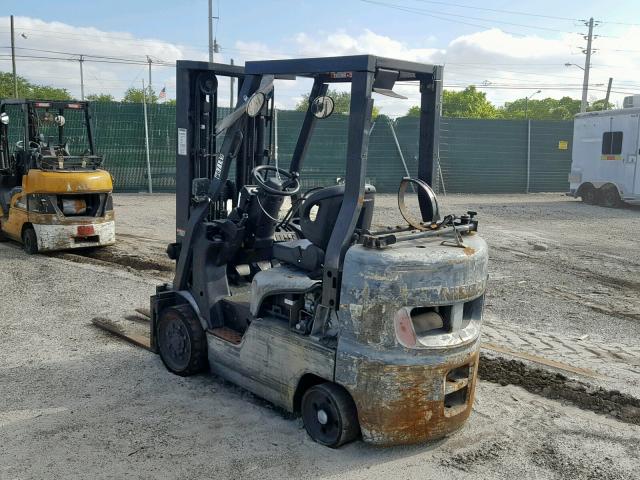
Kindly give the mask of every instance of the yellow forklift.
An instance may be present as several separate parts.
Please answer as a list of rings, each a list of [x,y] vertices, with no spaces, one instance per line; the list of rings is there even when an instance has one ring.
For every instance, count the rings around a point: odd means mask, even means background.
[[[102,168],[103,157],[95,153],[88,102],[62,101],[0,100],[0,239],[9,239],[21,242],[26,252],[32,255],[39,252],[111,245],[115,243],[115,227],[112,197],[112,179],[110,174]]]

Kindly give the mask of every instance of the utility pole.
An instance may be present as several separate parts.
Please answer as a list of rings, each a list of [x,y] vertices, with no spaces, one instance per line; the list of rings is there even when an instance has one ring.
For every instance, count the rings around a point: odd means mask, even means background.
[[[83,68],[83,64],[84,60],[83,55],[80,55],[79,58],[80,72],[81,92],[81,100],[83,101],[85,100],[84,91],[84,87]]]
[[[150,93],[152,89],[152,64],[153,62],[151,58],[147,54],[148,70],[148,86]]]
[[[213,0],[209,0],[208,5],[208,24],[209,46],[209,62],[213,64],[214,58],[214,51],[213,28]]]
[[[589,77],[591,62],[592,46],[593,34],[594,20],[592,16],[588,22],[584,22],[588,27],[588,34],[585,38],[587,41],[587,45],[586,50],[582,50],[586,55],[584,71],[583,88],[582,93],[581,108],[580,112],[585,112],[587,108],[587,101],[588,91]]]
[[[609,108],[609,101],[612,84],[613,78],[610,77],[608,83],[608,85],[605,99],[604,104],[604,110],[608,110]]]
[[[11,47],[12,65],[13,80],[14,86],[14,98],[18,98],[18,87],[16,70],[15,47],[14,21],[14,17],[12,14],[10,17]]]
[[[234,107],[234,87],[235,79],[234,77],[230,77],[230,94],[229,107],[232,111]],[[230,65],[234,65],[234,61],[232,57],[230,60]]]

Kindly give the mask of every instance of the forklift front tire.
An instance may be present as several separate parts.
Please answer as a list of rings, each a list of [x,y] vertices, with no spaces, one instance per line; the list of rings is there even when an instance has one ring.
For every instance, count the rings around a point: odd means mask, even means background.
[[[334,383],[328,382],[312,386],[304,393],[301,404],[301,411],[304,427],[311,438],[318,443],[333,448],[337,448],[344,444],[355,440],[360,432],[356,406],[349,393],[342,387]]]
[[[22,234],[22,238],[23,248],[26,253],[32,255],[38,253],[38,244],[36,232],[31,226],[25,228]]]
[[[159,354],[163,362],[169,371],[181,376],[190,376],[204,371],[207,366],[207,345],[205,333],[197,317],[189,305],[184,304],[166,308],[160,315],[157,330],[157,338]]]

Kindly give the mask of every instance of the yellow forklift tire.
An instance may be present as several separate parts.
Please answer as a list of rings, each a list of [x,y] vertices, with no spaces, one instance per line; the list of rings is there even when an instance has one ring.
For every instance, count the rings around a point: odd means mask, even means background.
[[[35,230],[31,227],[27,227],[23,230],[22,237],[23,248],[26,253],[31,255],[38,253],[38,247],[37,236]]]
[[[360,430],[355,403],[349,393],[342,387],[334,383],[328,382],[310,387],[303,396],[301,406],[301,411],[304,427],[311,438],[318,443],[333,448],[337,448],[346,443],[353,441],[358,437]]]
[[[189,305],[184,304],[166,308],[160,315],[157,328],[157,340],[160,357],[168,370],[180,376],[189,376],[205,371],[208,365],[206,336],[199,320]]]

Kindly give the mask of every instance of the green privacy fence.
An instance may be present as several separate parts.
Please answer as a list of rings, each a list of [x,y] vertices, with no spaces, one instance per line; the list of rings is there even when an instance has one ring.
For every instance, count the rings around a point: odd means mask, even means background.
[[[518,121],[445,118],[441,121],[439,187],[449,193],[508,193],[550,191],[567,191],[571,157],[572,121]],[[127,192],[147,191],[148,186],[145,145],[143,106],[139,104],[109,103],[95,103],[93,107],[94,132],[98,151],[104,155],[106,167],[114,177],[116,191]],[[418,118],[404,117],[393,121],[381,115],[376,120],[370,133],[367,181],[375,185],[379,192],[394,192],[407,171],[414,177],[417,171]],[[348,116],[336,114],[318,122],[302,173],[305,188],[335,184],[337,178],[344,176],[345,168]],[[172,192],[175,187],[175,107],[171,105],[148,105],[148,116],[151,174],[154,191]],[[304,113],[295,111],[278,111],[278,164],[285,169],[289,165]]]

